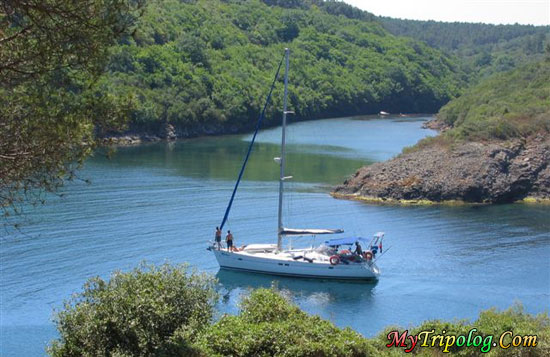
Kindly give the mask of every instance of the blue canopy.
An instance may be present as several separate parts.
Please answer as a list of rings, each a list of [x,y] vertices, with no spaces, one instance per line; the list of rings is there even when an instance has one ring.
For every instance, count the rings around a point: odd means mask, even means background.
[[[350,237],[346,238],[341,238],[333,239],[325,241],[325,244],[329,246],[350,245],[351,245],[358,241],[364,242],[368,242],[369,241],[365,238],[359,237]]]

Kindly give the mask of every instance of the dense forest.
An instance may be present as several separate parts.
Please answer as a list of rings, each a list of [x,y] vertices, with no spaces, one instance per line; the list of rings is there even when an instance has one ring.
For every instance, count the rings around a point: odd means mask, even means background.
[[[471,82],[486,77],[494,73],[506,71],[526,63],[542,59],[546,46],[550,46],[550,26],[514,25],[497,25],[477,23],[468,23],[409,20],[380,17],[378,19],[385,29],[397,36],[405,36],[422,41],[432,47],[440,49],[451,55],[456,57],[463,70],[471,75]]]
[[[101,84],[106,92],[120,98],[135,97],[135,106],[131,114],[130,131],[156,133],[167,124],[175,125],[179,137],[240,131],[252,128],[285,47],[291,48],[290,101],[297,120],[346,115],[376,113],[381,110],[392,112],[434,112],[479,79],[541,59],[548,42],[548,27],[517,25],[495,25],[403,20],[379,17],[339,1],[307,0],[160,0],[149,3],[135,34],[124,38],[113,50],[108,72]],[[281,99],[281,88],[279,84],[269,109],[266,126],[274,124]]]
[[[141,19],[141,24],[133,36],[127,36],[114,48],[107,75],[102,80],[103,90],[121,97],[134,94],[136,106],[131,115],[131,130],[155,132],[166,123],[174,124],[178,131],[178,136],[239,131],[253,127],[285,46],[291,48],[290,105],[298,120],[324,117],[372,113],[382,110],[393,112],[435,112],[464,88],[466,76],[456,63],[443,53],[416,40],[392,36],[368,13],[337,1],[211,0],[165,0],[150,3]],[[267,116],[267,125],[278,119],[282,88],[279,84],[273,98],[273,103]]]

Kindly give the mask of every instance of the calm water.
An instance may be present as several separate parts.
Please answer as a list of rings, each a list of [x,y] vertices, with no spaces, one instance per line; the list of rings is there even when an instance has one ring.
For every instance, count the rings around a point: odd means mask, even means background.
[[[188,262],[202,270],[217,274],[222,286],[221,311],[233,313],[241,296],[254,287],[277,285],[305,310],[329,319],[339,326],[349,326],[367,336],[375,335],[386,325],[410,326],[426,319],[475,318],[480,310],[494,306],[505,308],[520,300],[530,313],[547,311],[550,306],[550,212],[549,206],[509,205],[474,207],[414,207],[380,206],[332,199],[327,192],[332,185],[340,182],[361,165],[390,158],[432,131],[420,129],[424,117],[391,119],[351,118],[298,123],[289,127],[288,174],[293,176],[285,203],[286,226],[343,228],[351,235],[371,236],[376,231],[385,230],[387,253],[379,263],[383,276],[377,284],[300,280],[218,271],[217,263],[204,247],[222,216],[247,145],[247,136],[206,138],[120,149],[111,161],[99,156],[88,161],[80,177],[92,180],[92,185],[76,182],[66,186],[64,199],[51,198],[47,205],[28,212],[22,233],[1,231],[1,339],[0,356],[42,355],[47,342],[57,335],[51,320],[53,309],[57,308],[92,275],[108,276],[115,269],[130,269],[144,260],[151,262]],[[274,242],[276,233],[277,167],[272,158],[279,155],[279,129],[270,129],[261,133],[234,205],[227,228],[235,232],[236,243]],[[310,237],[297,243],[310,244]]]

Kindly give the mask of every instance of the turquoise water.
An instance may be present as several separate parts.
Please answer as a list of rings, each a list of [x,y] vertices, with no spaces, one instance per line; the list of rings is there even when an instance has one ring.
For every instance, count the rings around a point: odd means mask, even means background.
[[[336,119],[296,123],[289,127],[288,174],[295,177],[287,186],[288,194],[284,205],[286,226],[344,228],[347,234],[369,236],[378,231],[386,231],[385,256],[378,262],[383,275],[378,283],[353,283],[291,279],[231,272],[218,272],[217,262],[204,248],[222,217],[247,146],[248,135],[204,138],[120,149],[111,160],[99,154],[87,162],[79,176],[93,183],[74,182],[64,188],[64,198],[51,198],[45,206],[28,209],[21,232],[1,231],[1,322],[0,356],[42,356],[46,343],[56,336],[51,314],[91,276],[108,277],[111,271],[131,269],[144,260],[155,263],[169,261],[175,263],[188,262],[197,268],[217,275],[221,283],[220,311],[234,313],[241,296],[254,287],[276,285],[306,311],[323,316],[342,327],[349,326],[367,336],[375,335],[388,325],[408,326],[432,318],[475,318],[480,310],[492,307],[506,308],[520,300],[529,312],[542,312],[550,308],[550,206],[508,205],[469,207],[406,207],[371,205],[332,198],[327,194],[331,186],[342,181],[361,165],[390,158],[433,131],[420,129],[425,117],[382,119],[365,117]],[[272,158],[278,156],[280,130],[276,128],[261,132],[226,227],[234,231],[237,245],[253,242],[273,243],[276,238],[277,190],[277,167]],[[310,244],[309,238],[294,243]]]

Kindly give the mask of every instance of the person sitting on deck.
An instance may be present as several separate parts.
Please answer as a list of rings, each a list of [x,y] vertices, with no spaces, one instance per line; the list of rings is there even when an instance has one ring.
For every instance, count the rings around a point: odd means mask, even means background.
[[[226,239],[227,247],[228,251],[232,251],[233,249],[233,236],[230,231],[229,229],[227,232]]]
[[[360,256],[361,256],[363,252],[362,249],[362,248],[358,241],[356,242],[355,243],[356,247],[354,253]]]
[[[221,243],[222,231],[218,228],[220,227],[216,227],[215,238],[215,243],[216,245],[218,250],[222,249],[221,248]]]

